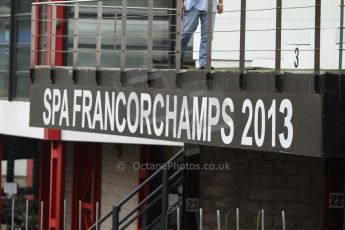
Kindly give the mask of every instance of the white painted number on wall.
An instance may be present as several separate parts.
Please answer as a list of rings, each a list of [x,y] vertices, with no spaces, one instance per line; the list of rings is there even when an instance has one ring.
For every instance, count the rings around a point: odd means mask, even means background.
[[[197,212],[199,209],[199,199],[189,198],[187,198],[186,201],[186,211],[189,212]]]
[[[277,100],[273,99],[270,108],[267,112],[267,119],[266,118],[266,109],[263,100],[259,99],[256,103],[254,107],[250,99],[246,99],[242,106],[242,113],[248,115],[247,121],[242,135],[241,143],[242,145],[251,146],[253,145],[253,136],[248,133],[251,127],[254,119],[254,137],[255,143],[259,148],[264,144],[266,133],[266,122],[271,119],[271,126],[271,137],[272,135],[271,145],[272,147],[276,147],[276,139],[277,135],[276,131],[277,129],[276,125],[277,121]],[[280,144],[283,148],[287,149],[291,147],[293,139],[293,126],[292,122],[293,112],[293,107],[291,102],[288,98],[281,101],[279,108],[279,112],[284,115],[284,132],[278,134]]]
[[[330,193],[329,196],[329,208],[336,209],[340,209],[344,208],[344,193]]]

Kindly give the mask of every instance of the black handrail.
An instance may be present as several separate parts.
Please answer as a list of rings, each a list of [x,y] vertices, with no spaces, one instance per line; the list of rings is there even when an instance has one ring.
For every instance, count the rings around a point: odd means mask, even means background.
[[[119,222],[120,226],[122,224],[132,215],[142,206],[150,199],[155,195],[162,189],[162,185],[161,185],[157,188],[151,193],[142,201],[129,213],[120,221]],[[158,195],[159,199],[161,195]],[[153,201],[152,203],[154,203]]]
[[[157,175],[163,171],[163,167],[161,167],[149,177],[137,187],[128,195],[123,199],[115,206],[117,210],[121,210],[121,207],[127,202],[135,195],[146,185],[154,179]],[[141,207],[142,205],[164,187],[161,184],[159,187],[155,189],[152,193],[141,202],[127,215],[122,220],[117,223],[121,224],[137,211],[137,209]],[[88,230],[92,230],[93,229],[98,225],[98,226],[104,222],[107,219],[114,214],[114,209],[112,209],[106,213],[103,217],[91,226],[90,226]],[[184,148],[181,148],[174,156],[167,161],[164,165],[168,165],[173,162],[184,153]],[[168,178],[169,181],[175,178],[175,176],[179,174],[182,170],[183,169],[180,169]],[[130,221],[129,224],[137,218],[137,215],[135,219]]]
[[[119,220],[119,225],[123,224],[126,220],[141,208],[144,204],[161,190],[163,186],[161,185],[160,185],[152,192],[146,197],[129,213],[120,221]],[[175,177],[181,173],[182,173],[183,169],[181,168],[169,177],[169,181],[171,181],[176,178]],[[151,201],[150,205],[146,206],[144,210],[140,211],[139,210],[139,214],[133,219],[135,219],[144,211],[152,206],[151,204],[155,203],[157,201],[156,198],[153,201]],[[179,183],[181,182],[181,178],[180,180],[178,180],[171,186],[168,186],[172,188],[174,187]],[[160,194],[157,198],[161,199],[161,195]],[[132,221],[133,220],[129,221],[132,222]]]
[[[159,195],[155,198],[143,209],[138,212],[137,215],[136,215],[129,220],[124,226],[120,228],[121,230],[124,229],[135,220],[142,214],[147,210],[151,208],[156,202],[160,200],[162,195],[161,194]],[[119,225],[120,225],[124,223],[119,223]],[[129,216],[128,214],[127,216]]]
[[[142,183],[126,197],[116,206],[120,207],[125,203],[128,201],[138,192],[149,182],[158,174],[163,171],[163,169],[162,167],[155,172],[148,178]],[[170,160],[166,162],[166,164],[170,163],[174,161],[184,152],[184,151],[183,147],[178,153],[173,156]]]

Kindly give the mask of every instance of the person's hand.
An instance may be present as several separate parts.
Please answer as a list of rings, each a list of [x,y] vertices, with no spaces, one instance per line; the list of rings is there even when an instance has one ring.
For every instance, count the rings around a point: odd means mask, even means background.
[[[185,12],[186,8],[184,2],[182,2],[181,10],[182,14]]]
[[[223,12],[223,4],[218,4],[217,6],[217,10],[218,14],[222,14]]]

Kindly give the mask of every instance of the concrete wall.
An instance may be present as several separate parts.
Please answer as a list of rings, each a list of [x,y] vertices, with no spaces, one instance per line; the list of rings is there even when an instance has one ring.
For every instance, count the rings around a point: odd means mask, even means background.
[[[316,1],[302,1],[294,0],[290,1],[283,1],[282,24],[282,69],[313,69],[314,45],[314,30],[309,28],[314,28],[315,8],[310,6],[314,6]],[[246,67],[257,67],[274,68],[275,64],[275,45],[276,1],[272,0],[259,1],[255,0],[247,0],[247,30],[252,30],[271,29],[271,31],[257,31],[247,32],[246,41]],[[216,67],[238,67],[240,40],[240,0],[224,0],[224,13],[216,16],[215,29],[213,44],[212,60],[212,65]],[[338,28],[340,24],[340,9],[338,0],[329,0],[327,1],[322,1],[321,44],[321,68],[328,69],[337,69],[338,65],[338,46],[340,33]],[[194,35],[194,51],[198,51],[200,40],[200,32]],[[296,55],[295,51],[296,47],[300,50],[299,55],[299,67],[295,68]],[[193,55],[194,59],[198,61],[199,57],[199,52],[194,52]],[[256,9],[273,9],[262,11],[250,11]],[[297,6],[303,6],[306,8],[292,9]],[[254,51],[252,50],[274,50],[272,51]],[[221,32],[223,31],[233,31],[231,32]],[[298,30],[289,30],[298,28]]]
[[[306,157],[274,153],[252,152],[239,150],[216,148],[202,147],[201,158],[202,163],[220,163],[227,162],[231,164],[231,170],[227,171],[202,171],[200,174],[200,206],[205,209],[205,230],[216,229],[216,209],[220,209],[222,213],[222,223],[224,227],[225,213],[230,209],[233,211],[230,213],[228,229],[234,229],[235,225],[235,209],[240,207],[240,222],[241,230],[252,230],[256,229],[257,215],[260,209],[265,209],[265,225],[268,230],[282,229],[281,220],[281,211],[286,210],[287,229],[303,230],[310,229],[321,229],[323,217],[323,172],[324,160],[319,158]]]
[[[103,147],[102,178],[102,182],[101,213],[102,216],[112,209],[112,207],[122,200],[128,194],[137,187],[139,182],[138,171],[134,170],[132,166],[133,162],[140,160],[140,145],[126,145],[108,144],[104,144]],[[122,215],[130,210],[138,204],[138,198],[136,195],[127,205],[122,208]],[[102,224],[102,229],[110,229],[111,223],[111,217],[109,220]],[[125,169],[123,170],[118,169],[117,166],[119,162],[125,164]],[[132,230],[136,229],[136,222],[127,229]]]

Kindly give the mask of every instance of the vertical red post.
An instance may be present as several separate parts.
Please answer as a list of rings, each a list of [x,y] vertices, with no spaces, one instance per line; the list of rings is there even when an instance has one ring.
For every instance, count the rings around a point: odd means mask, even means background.
[[[0,196],[2,196],[1,191],[2,187],[1,189],[2,181],[1,182],[2,177],[1,173],[2,171],[2,167],[3,151],[3,140],[1,134],[0,137]],[[0,210],[2,210],[2,199],[0,199]],[[0,224],[1,222],[1,214],[0,216]]]
[[[56,31],[56,38],[55,51],[56,49],[55,58],[55,65],[58,66],[63,66],[64,60],[64,56],[62,51],[64,50],[64,38],[63,36],[65,32],[64,12],[64,7],[62,6],[57,6],[57,13],[56,18],[61,21],[60,22],[57,26]],[[47,140],[51,140],[56,141],[61,140],[61,130],[53,129],[45,129],[44,132],[44,138]],[[51,65],[50,50],[51,45],[51,41],[49,38],[47,41],[47,46],[46,51],[47,49],[46,60],[46,65]],[[47,18],[48,22],[51,22],[52,18],[51,6],[50,8],[48,5],[47,10]],[[50,37],[52,32],[51,23],[47,23],[46,34],[47,32],[48,38]],[[52,0],[52,2],[53,2],[57,0]]]
[[[40,169],[39,190],[39,205],[43,200],[44,204],[44,210],[43,212],[46,217],[43,220],[43,229],[48,229],[48,226],[49,220],[46,213],[49,213],[50,208],[49,207],[50,182],[50,161],[51,157],[50,142],[46,141],[42,141],[41,147],[40,160]],[[41,217],[41,209],[42,208],[38,207],[38,211],[39,215],[37,216]],[[37,229],[41,229],[41,225],[39,228]],[[40,222],[39,220],[39,226]]]
[[[79,229],[79,201],[82,201],[81,213],[82,223],[81,229],[87,229],[95,222],[96,214],[96,202],[100,202],[101,196],[101,175],[102,153],[102,145],[99,143],[75,143],[74,146],[73,186],[72,215],[72,230],[76,230]]]
[[[62,229],[63,223],[63,203],[65,188],[64,190],[65,182],[65,159],[64,146],[63,142],[59,141],[52,141],[51,144],[51,158],[50,165],[51,163],[50,176],[50,199],[49,222],[49,230],[58,230]]]

